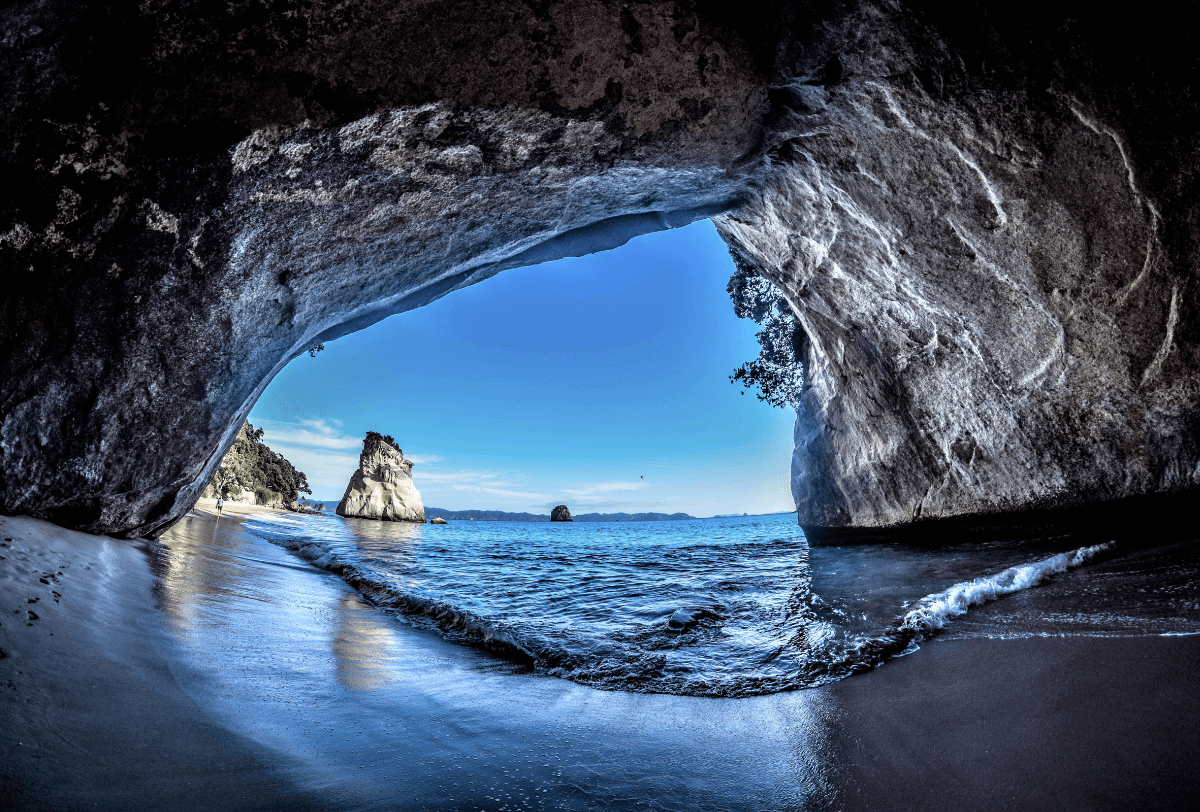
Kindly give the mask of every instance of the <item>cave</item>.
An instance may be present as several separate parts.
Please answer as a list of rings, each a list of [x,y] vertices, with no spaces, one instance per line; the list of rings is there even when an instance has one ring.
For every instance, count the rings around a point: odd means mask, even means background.
[[[1196,54],[1184,25],[1152,14],[1132,20],[1070,3],[770,2],[740,7],[708,2],[311,2],[301,6],[152,2],[105,6],[46,1],[9,4],[3,14],[4,171],[0,231],[4,286],[0,346],[0,513],[41,517],[66,527],[129,538],[157,536],[192,507],[265,385],[293,358],[324,343],[512,268],[605,250],[641,234],[711,218],[733,254],[781,289],[802,328],[806,384],[798,415],[791,475],[799,522],[813,541],[1095,509],[1133,498],[1189,499],[1200,480],[1196,289],[1198,245]]]

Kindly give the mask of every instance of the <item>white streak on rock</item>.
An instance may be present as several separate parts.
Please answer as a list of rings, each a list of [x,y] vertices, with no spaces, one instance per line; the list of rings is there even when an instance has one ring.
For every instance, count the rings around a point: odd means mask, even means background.
[[[1174,338],[1174,332],[1179,318],[1178,301],[1178,285],[1173,285],[1171,298],[1164,339],[1154,358],[1144,372],[1141,378],[1141,385],[1144,386],[1150,381],[1159,375],[1162,366],[1172,349]]]

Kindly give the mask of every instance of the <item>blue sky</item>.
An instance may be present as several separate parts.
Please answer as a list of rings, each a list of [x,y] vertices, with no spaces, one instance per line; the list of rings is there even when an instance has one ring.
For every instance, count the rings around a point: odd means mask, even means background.
[[[639,237],[620,248],[594,255],[506,271],[491,279],[328,344],[324,352],[295,359],[270,384],[249,417],[264,432],[264,441],[307,474],[316,499],[339,500],[354,469],[366,430],[393,435],[414,465],[413,479],[426,505],[450,509],[490,509],[544,513],[563,502],[574,512],[686,512],[696,516],[793,510],[788,484],[794,411],[771,407],[727,380],[734,368],[757,355],[754,323],[736,318],[724,287],[734,267],[711,222],[703,221],[684,228]]]

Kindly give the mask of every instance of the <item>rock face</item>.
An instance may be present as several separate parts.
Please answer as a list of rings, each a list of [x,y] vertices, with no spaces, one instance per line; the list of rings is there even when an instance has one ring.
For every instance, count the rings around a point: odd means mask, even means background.
[[[569,522],[573,521],[569,510],[566,505],[559,505],[554,507],[551,513],[550,521],[555,522]]]
[[[393,521],[425,522],[425,515],[421,498],[411,479],[412,462],[404,457],[401,450],[387,442],[374,432],[370,432],[364,442],[359,467],[352,476],[342,499],[336,507],[336,513],[341,516]]]
[[[638,234],[713,216],[731,248],[783,289],[805,329],[808,386],[797,424],[792,480],[801,523],[816,535],[841,528],[887,528],[933,518],[995,515],[1191,489],[1200,481],[1200,377],[1196,269],[1200,264],[1200,146],[1196,54],[1185,29],[1146,15],[1100,15],[1051,2],[758,4],[557,2],[310,2],[298,13],[153,0],[136,7],[27,0],[0,10],[0,133],[6,181],[0,195],[0,512],[30,514],[80,529],[129,536],[158,534],[192,505],[269,379],[304,350],[513,267],[614,247]]]
[[[812,539],[844,537],[837,530],[896,527],[922,519],[996,515],[1085,504],[1138,494],[1180,492],[1200,484],[1200,450],[1197,445],[1196,214],[1194,167],[1179,176],[1181,155],[1160,146],[1166,135],[1139,119],[1141,106],[1115,92],[1103,71],[1095,83],[1081,83],[1068,66],[1085,66],[1066,57],[1052,71],[1036,43],[1010,45],[1009,66],[987,65],[957,37],[918,27],[892,11],[893,25],[860,24],[838,54],[837,78],[804,76],[777,90],[782,108],[770,136],[773,170],[750,203],[716,221],[732,247],[784,290],[805,331],[806,387],[796,426],[792,487],[802,524]],[[1126,88],[1142,77],[1121,77]]]

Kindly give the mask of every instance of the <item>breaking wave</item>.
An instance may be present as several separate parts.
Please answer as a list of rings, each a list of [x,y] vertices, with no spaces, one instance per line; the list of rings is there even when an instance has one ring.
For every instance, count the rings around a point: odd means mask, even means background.
[[[864,613],[870,628],[852,629],[839,619],[849,616],[812,590],[806,542],[773,538],[705,545],[690,543],[636,549],[561,548],[536,550],[523,558],[521,549],[457,545],[409,548],[402,561],[396,553],[342,540],[322,541],[296,535],[296,525],[250,528],[303,559],[342,578],[377,607],[457,643],[483,649],[544,674],[603,689],[705,696],[747,696],[816,686],[869,670],[912,651],[975,607],[1036,586],[1115,548],[1115,543],[1086,546],[955,583],[913,602],[891,607],[891,615]],[[474,571],[451,580],[455,562]],[[696,576],[693,583],[682,583],[681,571]]]

